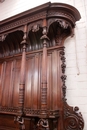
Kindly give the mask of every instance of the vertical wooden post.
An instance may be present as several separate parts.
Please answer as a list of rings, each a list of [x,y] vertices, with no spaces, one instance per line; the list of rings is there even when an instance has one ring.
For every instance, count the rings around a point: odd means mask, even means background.
[[[19,92],[19,117],[18,121],[20,125],[20,130],[23,130],[24,128],[24,123],[23,125],[24,119],[23,121],[22,117],[24,114],[24,100],[25,86],[25,75],[26,61],[26,49],[27,41],[26,43],[27,33],[27,25],[25,25],[24,28],[24,34],[23,41],[21,43],[23,47],[21,48],[23,48],[22,57],[21,66],[20,75],[20,79]]]
[[[47,23],[45,18],[43,21],[43,36],[41,38],[43,41],[43,49],[42,62],[42,79],[41,92],[41,115],[46,115],[47,103],[47,40],[49,40],[49,38],[47,36]]]

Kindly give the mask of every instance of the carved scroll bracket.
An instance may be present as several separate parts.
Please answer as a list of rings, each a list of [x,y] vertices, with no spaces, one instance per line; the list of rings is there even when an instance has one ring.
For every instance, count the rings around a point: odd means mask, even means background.
[[[65,62],[65,58],[64,54],[65,56],[64,48],[61,52],[60,50],[60,55],[62,63],[61,65],[62,75],[61,77],[62,81],[62,85],[63,83],[62,87],[63,99],[63,110],[64,108],[63,112],[64,110],[63,114],[64,126],[64,130],[83,130],[84,126],[84,121],[82,115],[79,111],[79,108],[77,107],[72,107],[67,104],[66,95],[66,87],[65,83],[66,79],[65,70],[66,67]]]

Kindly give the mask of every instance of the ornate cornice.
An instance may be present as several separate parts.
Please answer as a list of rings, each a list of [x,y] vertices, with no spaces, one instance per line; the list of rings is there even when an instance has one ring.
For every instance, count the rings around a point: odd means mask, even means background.
[[[19,28],[25,25],[25,24],[29,24],[29,25],[34,22],[46,18],[48,22],[48,27],[51,22],[52,24],[51,20],[49,24],[49,21],[50,19],[54,22],[52,19],[56,18],[57,20],[60,19],[64,20],[70,23],[73,29],[74,25],[75,27],[75,22],[79,20],[80,19],[80,15],[77,9],[70,5],[65,4],[61,3],[52,3],[48,2],[48,3],[41,5],[37,7],[24,12],[9,18],[2,21],[0,21],[0,35],[2,35],[2,33],[9,33],[12,29],[15,30],[15,29],[18,30],[18,28]]]

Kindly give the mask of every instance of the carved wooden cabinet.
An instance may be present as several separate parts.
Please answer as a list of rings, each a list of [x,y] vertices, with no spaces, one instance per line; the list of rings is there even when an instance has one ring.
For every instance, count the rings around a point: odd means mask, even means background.
[[[22,13],[7,19],[0,22],[0,130],[32,130],[74,130],[83,130],[84,122],[81,113],[78,112],[79,108],[77,107],[73,108],[67,104],[66,95],[66,87],[65,83],[66,79],[65,70],[66,66],[65,62],[64,41],[68,36],[73,36],[73,31],[75,27],[75,22],[80,19],[80,15],[77,9],[69,5],[61,3],[52,3],[48,2],[48,3],[42,5]]]

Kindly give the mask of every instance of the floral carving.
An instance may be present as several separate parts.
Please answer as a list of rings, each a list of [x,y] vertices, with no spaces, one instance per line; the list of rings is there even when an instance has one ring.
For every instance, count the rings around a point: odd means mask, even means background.
[[[68,24],[66,21],[62,20],[59,20],[57,21],[63,29],[67,29],[69,25]]]
[[[66,94],[66,84],[65,86],[66,77],[68,76],[64,75],[66,66],[65,61],[65,55],[64,57],[65,53],[64,50],[62,51],[60,51],[60,55],[62,63],[61,66],[62,71],[63,75],[62,74],[61,78],[63,85],[62,86],[63,96],[63,100],[67,101],[66,100],[65,98]]]
[[[65,53],[64,50],[60,51],[60,55],[62,63],[61,66],[63,76],[62,74],[61,79],[63,84],[62,85],[63,98],[63,102],[64,110],[63,109],[64,113],[63,111],[64,126],[64,130],[83,130],[84,125],[84,121],[82,116],[80,112],[79,113],[79,108],[77,107],[74,108],[70,106],[67,104],[65,96],[66,96],[66,87],[65,83],[66,79],[65,70],[66,67],[65,62],[65,56],[64,58]]]
[[[32,26],[32,32],[37,32],[39,29],[39,25],[35,24],[37,25]]]

